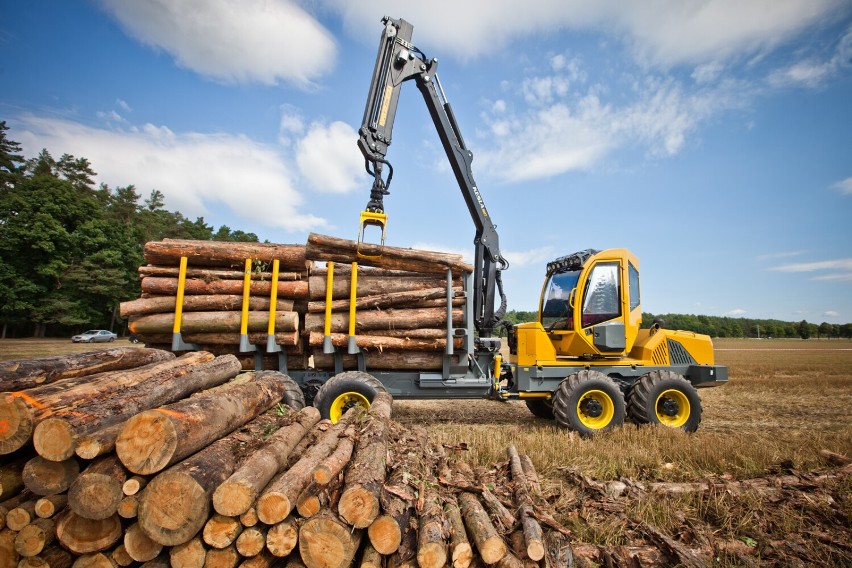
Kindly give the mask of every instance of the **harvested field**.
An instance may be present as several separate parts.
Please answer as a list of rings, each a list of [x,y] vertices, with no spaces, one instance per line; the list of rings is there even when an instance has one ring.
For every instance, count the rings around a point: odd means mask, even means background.
[[[684,565],[697,565],[677,553],[677,546],[706,551],[718,566],[852,566],[852,472],[820,452],[824,450],[852,457],[852,341],[716,340],[717,361],[730,367],[730,384],[701,391],[704,417],[698,433],[690,434],[630,425],[592,439],[581,439],[531,415],[523,403],[480,401],[395,401],[394,420],[404,425],[425,426],[432,440],[452,448],[455,455],[485,468],[505,468],[507,446],[514,444],[521,453],[530,455],[541,478],[543,491],[558,522],[571,529],[573,541],[612,546],[656,546]],[[0,360],[54,355],[95,349],[101,346],[71,344],[68,340],[26,340],[0,340]],[[103,348],[127,344],[120,340]]]

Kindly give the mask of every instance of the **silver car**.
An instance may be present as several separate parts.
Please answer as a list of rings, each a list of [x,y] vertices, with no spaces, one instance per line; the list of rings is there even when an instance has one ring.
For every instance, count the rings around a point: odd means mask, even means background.
[[[100,342],[112,342],[117,338],[117,334],[114,333],[107,330],[89,330],[83,333],[72,337],[72,342],[83,342],[87,343]]]

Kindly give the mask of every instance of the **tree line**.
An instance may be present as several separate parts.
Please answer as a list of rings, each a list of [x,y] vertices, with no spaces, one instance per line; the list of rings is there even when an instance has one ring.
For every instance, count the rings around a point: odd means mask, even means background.
[[[144,200],[134,185],[115,187],[94,184],[95,172],[87,159],[64,154],[57,159],[44,149],[35,158],[24,159],[20,144],[7,138],[7,124],[0,120],[0,303],[0,338],[30,336],[66,336],[86,328],[106,328],[122,334],[126,326],[117,313],[120,302],[139,297],[140,291],[137,269],[143,262],[143,247],[146,242],[166,238],[258,242],[257,235],[223,226],[215,229],[199,217],[194,220],[164,209],[164,194],[154,188]]]
[[[224,226],[214,229],[201,216],[192,221],[180,213],[165,210],[163,193],[155,189],[144,199],[133,185],[111,188],[104,184],[96,186],[93,179],[96,174],[88,160],[65,154],[56,160],[46,149],[33,159],[22,157],[20,144],[8,139],[6,121],[0,121],[0,303],[0,338],[31,336],[67,336],[87,328],[104,328],[123,334],[126,325],[118,314],[119,303],[140,297],[140,285],[137,269],[143,262],[143,247],[146,242],[170,238],[258,242],[258,235]],[[662,320],[665,327],[694,331],[716,337],[786,337],[817,338],[852,337],[852,324],[813,323],[712,316],[671,314],[657,315],[645,313],[642,327],[648,327],[656,320]],[[538,312],[511,310],[505,318],[512,323],[536,321]]]

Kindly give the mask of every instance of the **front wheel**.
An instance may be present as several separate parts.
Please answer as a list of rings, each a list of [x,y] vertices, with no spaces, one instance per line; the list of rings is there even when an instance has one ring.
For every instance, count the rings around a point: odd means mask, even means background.
[[[353,406],[360,406],[366,410],[378,392],[386,390],[383,384],[374,377],[365,372],[355,371],[349,371],[333,376],[320,387],[313,401],[313,406],[317,407],[323,419],[330,419],[333,423],[337,423],[346,411]]]
[[[623,423],[626,414],[624,398],[619,387],[612,379],[600,372],[592,370],[583,370],[569,376],[561,382],[555,391],[552,399],[554,416],[559,425],[579,433],[584,436],[589,436],[599,432],[611,429]]]
[[[628,412],[631,419],[640,424],[646,423],[657,424],[690,432],[696,431],[701,421],[702,408],[699,395],[696,390],[683,376],[668,370],[661,370],[651,372],[641,377],[631,390],[628,400]]]

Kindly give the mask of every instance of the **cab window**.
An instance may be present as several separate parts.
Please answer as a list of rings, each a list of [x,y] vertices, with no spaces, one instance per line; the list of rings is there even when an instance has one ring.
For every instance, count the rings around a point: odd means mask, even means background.
[[[584,295],[582,317],[582,324],[584,328],[613,319],[620,316],[620,290],[619,267],[618,262],[603,262],[596,265],[590,274]]]
[[[570,320],[571,314],[571,309],[569,305],[569,299],[571,291],[576,287],[580,272],[578,271],[569,271],[561,273],[554,274],[548,283],[543,300],[541,311],[541,323],[546,328],[563,320]]]
[[[631,262],[628,266],[629,278],[630,310],[632,311],[640,305],[640,296],[639,275],[638,271]]]

